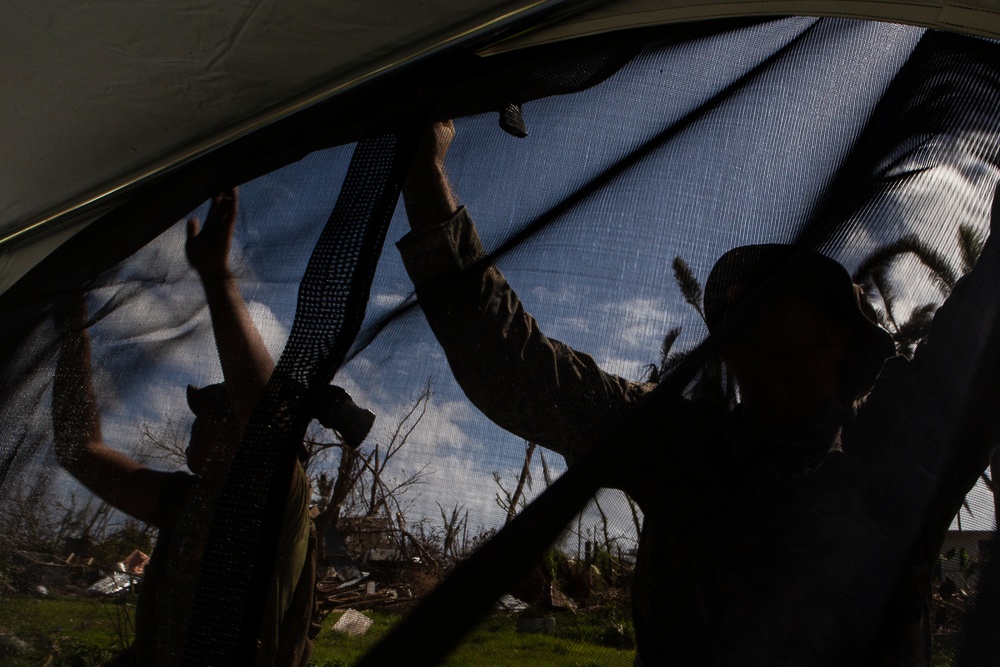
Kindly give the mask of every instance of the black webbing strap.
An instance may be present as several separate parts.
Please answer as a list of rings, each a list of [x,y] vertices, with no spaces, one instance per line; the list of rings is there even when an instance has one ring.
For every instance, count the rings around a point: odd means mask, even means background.
[[[248,665],[253,663],[287,495],[290,475],[310,417],[304,408],[309,390],[328,383],[339,368],[362,323],[375,269],[398,196],[406,155],[397,136],[391,134],[358,143],[335,206],[312,255],[299,290],[296,315],[286,346],[255,410],[221,489],[213,489],[210,476],[199,478],[179,522],[176,539],[167,564],[168,590],[159,592],[164,622],[157,630],[158,665]]]

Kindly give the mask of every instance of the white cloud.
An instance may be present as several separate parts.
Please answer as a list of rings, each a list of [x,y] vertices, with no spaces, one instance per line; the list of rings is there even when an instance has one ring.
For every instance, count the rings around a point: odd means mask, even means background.
[[[598,312],[604,315],[609,323],[614,323],[616,335],[625,345],[635,348],[658,349],[657,338],[661,338],[666,333],[670,319],[670,312],[662,300],[647,298],[632,298],[624,300],[608,302],[601,305]]]

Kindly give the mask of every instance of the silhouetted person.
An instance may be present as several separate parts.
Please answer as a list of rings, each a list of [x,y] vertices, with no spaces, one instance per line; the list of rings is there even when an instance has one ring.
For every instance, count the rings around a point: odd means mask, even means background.
[[[53,422],[58,460],[75,477],[98,496],[120,510],[159,529],[157,545],[145,570],[136,611],[134,645],[114,662],[115,665],[153,665],[156,627],[163,620],[156,596],[162,586],[173,533],[195,477],[187,472],[166,472],[145,467],[104,442],[91,377],[86,298],[82,295],[53,307],[62,338],[53,392]],[[193,475],[226,475],[257,401],[274,368],[272,360],[247,309],[227,262],[237,215],[237,192],[233,190],[214,197],[203,229],[195,218],[188,220],[187,258],[202,280],[226,383],[187,389],[187,402],[195,416],[186,453],[188,467]],[[315,565],[309,513],[310,489],[307,475],[298,463],[292,471],[275,565],[258,642],[256,665],[305,666],[312,650],[308,635],[313,608]]]
[[[843,267],[818,253],[780,245],[745,246],[728,252],[716,263],[706,284],[704,309],[709,329],[722,335],[721,356],[738,382],[741,402],[734,410],[676,395],[655,423],[646,424],[644,440],[619,448],[630,456],[616,456],[615,443],[603,443],[608,464],[602,485],[625,490],[640,504],[644,517],[632,593],[639,657],[642,665],[923,665],[929,661],[928,605],[931,573],[952,517],[988,462],[997,427],[995,392],[980,410],[981,389],[996,391],[1000,361],[990,322],[1000,311],[1000,257],[991,237],[974,271],[961,281],[934,320],[932,331],[911,362],[895,356],[891,336],[872,321],[872,310]],[[443,164],[455,130],[450,122],[435,124],[418,151],[403,190],[412,232],[398,244],[428,321],[465,393],[489,418],[511,432],[563,454],[570,465],[597,434],[621,420],[654,386],[605,373],[590,357],[544,335],[495,266],[489,263],[467,210],[461,207],[447,180]],[[789,268],[777,282],[768,277],[782,263]]]

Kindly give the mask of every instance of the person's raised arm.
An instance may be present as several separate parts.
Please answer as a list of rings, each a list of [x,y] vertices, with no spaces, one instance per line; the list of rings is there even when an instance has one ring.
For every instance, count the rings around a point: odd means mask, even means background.
[[[603,372],[591,357],[545,336],[484,250],[468,211],[460,206],[447,178],[444,161],[456,131],[451,121],[433,124],[421,139],[402,191],[412,231],[397,244],[430,326],[446,354],[454,376],[472,403],[498,425],[524,438],[543,445],[571,458],[589,443],[590,438],[606,424],[615,422],[650,387]]]
[[[190,218],[187,222],[186,254],[189,262],[199,275],[205,292],[220,360],[234,415],[240,432],[244,430],[255,406],[272,372],[274,364],[250,315],[229,266],[229,254],[238,212],[238,194],[235,188],[213,197],[204,225],[200,227],[198,218]]]
[[[956,283],[954,290],[935,314],[929,331],[909,364],[898,358],[889,360],[858,418],[858,423],[870,418],[873,423],[858,426],[885,434],[877,447],[860,448],[851,455],[862,458],[870,470],[881,470],[882,487],[887,493],[897,489],[908,489],[897,496],[916,508],[922,493],[928,504],[928,513],[943,532],[961,507],[962,501],[989,463],[995,445],[1000,437],[1000,312],[1000,187],[994,192],[989,236],[973,269]]]
[[[444,164],[448,150],[455,136],[455,128],[451,120],[442,122],[434,123],[422,137],[416,150],[403,186],[403,196],[408,218],[413,230],[418,232],[446,221],[458,211],[459,204],[448,180]]]
[[[86,325],[87,314],[85,295],[78,294],[53,306],[53,313],[61,340],[53,386],[52,413],[55,446],[57,458],[61,465],[91,491],[118,509],[138,519],[155,524],[161,491],[169,474],[147,468],[104,444],[91,373],[91,347]]]

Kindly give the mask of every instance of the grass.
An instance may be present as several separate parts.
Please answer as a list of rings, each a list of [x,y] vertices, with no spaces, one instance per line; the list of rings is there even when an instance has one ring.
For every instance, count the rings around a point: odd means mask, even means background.
[[[607,612],[602,610],[597,612],[557,615],[556,628],[552,634],[525,634],[516,632],[516,618],[508,616],[496,616],[487,619],[462,643],[444,664],[450,667],[504,665],[516,664],[520,667],[564,666],[569,667],[631,667],[635,651],[612,648],[592,643],[603,638],[608,631]],[[346,667],[353,664],[390,629],[401,616],[377,612],[364,612],[374,621],[371,629],[362,637],[349,637],[325,629],[317,638],[312,662],[318,667]],[[340,616],[334,613],[325,625],[328,629]]]
[[[90,667],[102,664],[116,655],[124,647],[123,632],[129,636],[134,606],[109,601],[83,598],[38,598],[22,596],[0,598],[0,635],[16,638],[27,645],[26,649],[14,651],[0,643],[0,662],[7,667],[34,667],[45,664],[55,667]]]
[[[129,626],[134,607],[100,599],[78,598],[40,598],[17,596],[0,599],[0,637],[15,637],[29,646],[17,654],[6,652],[0,639],[0,663],[7,667],[26,667],[47,664],[51,667],[90,667],[100,665],[114,656],[123,646],[120,631]],[[445,664],[454,667],[516,664],[520,667],[631,667],[635,652],[600,645],[618,637],[608,629],[620,622],[620,613],[612,607],[592,612],[556,615],[556,630],[551,634],[525,634],[516,632],[516,619],[508,616],[490,617],[465,640]],[[400,614],[365,612],[374,621],[371,629],[362,637],[350,637],[330,630],[340,615],[336,613],[328,617],[316,641],[312,664],[318,667],[346,667],[353,664],[401,618]]]

